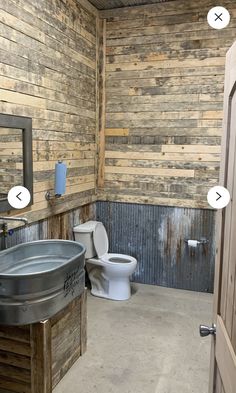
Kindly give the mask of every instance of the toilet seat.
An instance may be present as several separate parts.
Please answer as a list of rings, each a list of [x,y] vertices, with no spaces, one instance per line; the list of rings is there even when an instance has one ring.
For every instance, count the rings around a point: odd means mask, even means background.
[[[108,253],[109,245],[108,237],[107,234],[106,230],[104,226],[101,222],[97,222],[97,223],[93,231],[93,239],[94,247],[96,251],[98,258],[100,258]]]
[[[119,264],[124,265],[129,264],[136,263],[136,259],[133,257],[127,255],[114,253],[106,253],[106,254],[99,258],[104,262],[110,264],[115,264],[115,265]]]
[[[130,264],[135,264],[137,263],[136,259],[130,256],[122,254],[114,253],[108,253],[109,245],[109,243],[107,233],[105,228],[103,224],[99,222],[98,221],[93,231],[93,240],[95,249],[97,254],[97,258],[102,262],[111,266],[111,265],[118,266],[118,265],[123,266]]]

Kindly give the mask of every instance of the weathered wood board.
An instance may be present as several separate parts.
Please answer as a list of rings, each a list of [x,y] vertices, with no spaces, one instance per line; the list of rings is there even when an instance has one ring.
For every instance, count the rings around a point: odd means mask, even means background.
[[[82,295],[70,303],[67,307],[50,319],[34,324],[16,327],[6,326],[0,325],[0,393],[12,392],[13,393],[52,393],[52,389],[57,385],[72,365],[86,350],[86,290]]]
[[[96,8],[100,10],[105,9],[103,10],[117,8],[121,7],[134,6],[142,4],[146,4],[157,3],[164,1],[174,1],[172,0],[108,0],[110,1],[104,0],[90,0],[90,1]]]
[[[207,22],[207,13],[216,2],[203,0],[197,1],[176,0],[152,5],[105,10],[99,14],[106,22],[106,29],[103,39],[106,51],[105,90],[106,99],[104,112],[106,117],[105,140],[105,153],[99,152],[104,165],[104,173],[99,174],[98,183],[100,187],[99,199],[125,202],[146,203],[180,207],[209,208],[207,201],[207,193],[210,187],[218,184],[222,127],[223,92],[225,55],[235,38],[236,28],[236,4],[234,0],[224,0],[221,5],[226,7],[231,15],[231,21],[228,27],[220,31],[212,29]]]
[[[96,97],[97,75],[97,27],[98,13],[94,7],[86,0],[51,1],[47,0],[38,1],[34,0],[10,0],[1,2],[0,25],[0,112],[10,114],[32,117],[33,133],[34,205],[21,212],[11,212],[15,215],[22,213],[31,222],[84,205],[95,200],[96,172],[96,115],[98,111]],[[54,165],[59,160],[63,160],[68,166],[67,186],[65,196],[59,201],[53,201],[49,203],[45,200],[45,191],[54,189]],[[15,141],[10,141],[4,136],[4,141],[1,137],[1,148],[3,157],[13,157],[17,155],[21,145]],[[17,171],[21,172],[22,164],[18,163]],[[0,158],[2,165],[4,159]]]

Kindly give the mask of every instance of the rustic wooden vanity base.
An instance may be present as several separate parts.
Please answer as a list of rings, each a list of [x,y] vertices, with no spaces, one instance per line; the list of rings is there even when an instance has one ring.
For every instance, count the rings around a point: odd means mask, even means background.
[[[72,365],[86,350],[87,333],[86,290],[82,295],[71,302],[68,306],[51,318],[42,322],[23,326],[6,326],[0,325],[0,393],[51,393],[53,389],[63,377]]]

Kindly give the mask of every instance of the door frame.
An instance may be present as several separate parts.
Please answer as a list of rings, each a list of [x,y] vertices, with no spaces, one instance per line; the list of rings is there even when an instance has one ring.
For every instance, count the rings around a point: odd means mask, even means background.
[[[229,111],[231,111],[230,98],[234,92],[236,87],[236,42],[235,42],[228,51],[226,55],[225,77],[224,88],[223,122],[223,131],[221,145],[221,162],[220,167],[219,186],[227,187],[228,164],[230,135],[230,115]],[[216,335],[217,335],[217,326],[220,322],[217,316],[220,312],[220,308],[222,285],[223,261],[223,251],[225,222],[226,208],[217,211],[216,222],[216,248],[215,271],[213,307],[213,322],[216,326]],[[216,337],[212,335],[211,350],[210,372],[209,381],[209,393],[214,393],[215,389],[216,371],[217,367],[215,355],[216,349]]]

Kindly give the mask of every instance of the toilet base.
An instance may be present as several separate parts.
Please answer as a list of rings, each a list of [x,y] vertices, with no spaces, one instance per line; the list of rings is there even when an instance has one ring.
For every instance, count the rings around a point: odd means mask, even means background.
[[[122,278],[124,279],[118,281],[112,280],[106,280],[105,282],[101,279],[99,287],[97,286],[98,282],[93,282],[93,278],[91,277],[90,276],[91,286],[92,286],[91,291],[91,295],[112,300],[122,301],[123,300],[127,300],[131,297],[131,293],[130,282],[129,278]]]

